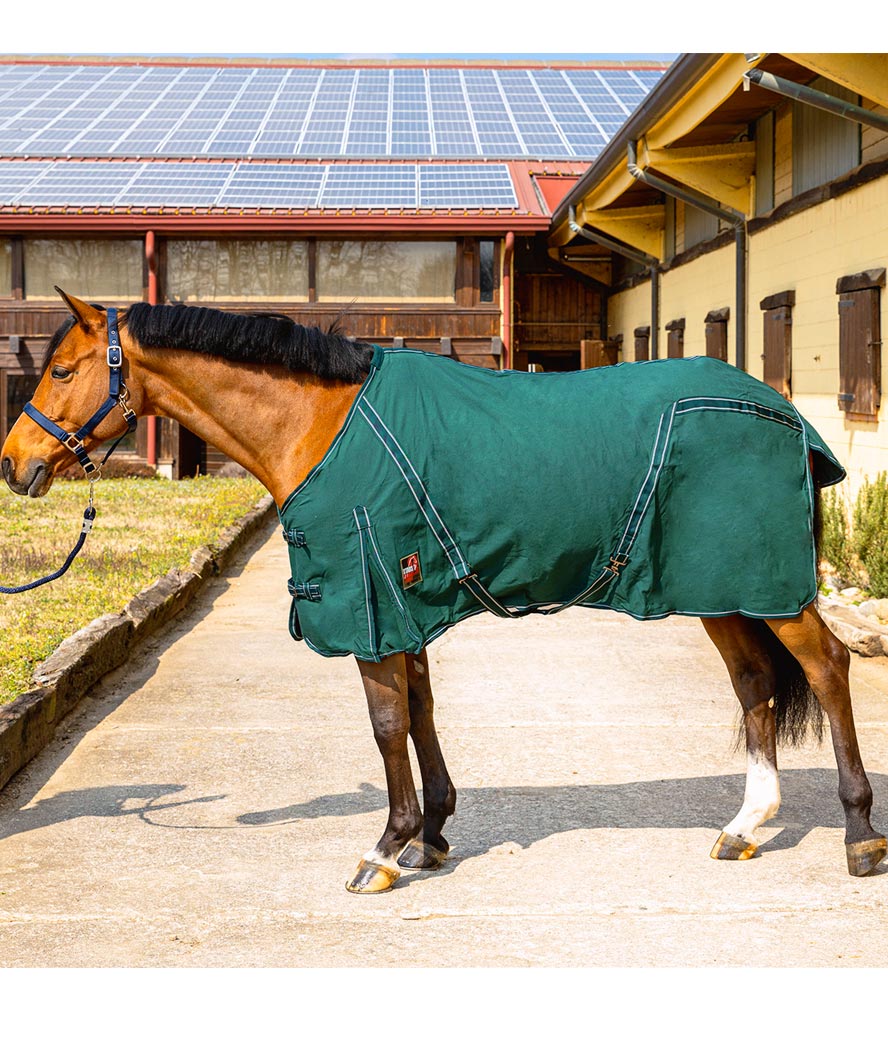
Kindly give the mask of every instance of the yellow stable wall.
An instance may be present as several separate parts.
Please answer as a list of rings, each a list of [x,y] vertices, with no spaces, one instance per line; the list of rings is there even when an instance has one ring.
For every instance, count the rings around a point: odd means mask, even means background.
[[[792,374],[793,400],[800,412],[812,422],[849,472],[849,488],[853,493],[863,478],[888,469],[888,396],[884,397],[877,422],[848,421],[838,407],[839,373],[839,326],[836,282],[839,277],[888,266],[888,177],[883,177],[831,200],[809,208],[750,236],[747,263],[748,312],[747,317],[747,369],[753,376],[762,377],[763,314],[758,305],[765,297],[788,290],[794,290]],[[728,360],[735,363],[736,305],[734,301],[735,251],[732,243],[661,275],[660,330],[660,357],[666,357],[666,323],[685,316],[685,356],[705,354],[704,318],[709,311],[729,306]],[[647,282],[610,298],[608,305],[608,335],[623,334],[623,358],[633,359],[633,328],[650,324],[650,286]],[[888,341],[887,289],[881,295],[882,341]],[[882,375],[888,382],[888,365],[882,352]]]

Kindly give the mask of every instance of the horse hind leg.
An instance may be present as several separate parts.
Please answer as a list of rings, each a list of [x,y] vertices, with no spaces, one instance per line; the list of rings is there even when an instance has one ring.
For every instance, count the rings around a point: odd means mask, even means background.
[[[723,829],[711,853],[713,859],[742,860],[750,858],[758,847],[755,838],[758,827],[776,814],[781,804],[776,752],[776,721],[772,702],[777,686],[777,672],[759,629],[744,616],[736,615],[727,618],[703,619],[704,627],[725,661],[736,693],[743,710],[747,755],[746,783],[743,804],[735,817]]]
[[[850,658],[847,650],[828,629],[812,604],[793,619],[768,620],[769,627],[799,663],[818,701],[828,717],[839,777],[838,793],[845,813],[846,825],[845,842],[849,874],[862,877],[873,870],[888,852],[887,840],[874,830],[870,821],[872,791],[861,760],[854,724],[848,678]]]
[[[420,654],[406,656],[406,666],[410,720],[410,732],[421,774],[423,790],[423,827],[420,835],[411,841],[401,854],[398,861],[404,869],[437,869],[447,856],[450,846],[441,833],[445,822],[455,811],[456,791],[448,774],[439,743],[434,721],[434,706],[427,655],[424,649]]]

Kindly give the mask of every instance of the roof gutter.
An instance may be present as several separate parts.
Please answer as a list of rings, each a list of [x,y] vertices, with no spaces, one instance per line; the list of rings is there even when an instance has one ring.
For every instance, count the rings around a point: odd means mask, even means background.
[[[734,209],[720,205],[711,198],[656,176],[638,165],[636,140],[630,140],[627,145],[627,166],[632,177],[650,186],[654,189],[713,215],[734,227],[736,249],[735,288],[736,333],[735,364],[740,369],[746,369],[746,329],[747,307],[746,271],[747,249],[746,216]]]
[[[855,122],[871,126],[888,133],[888,117],[828,94],[773,75],[760,69],[753,69],[743,76],[743,89],[748,92],[751,82],[767,90]]]
[[[584,227],[577,223],[574,206],[570,205],[568,209],[568,226],[573,233],[642,265],[650,269],[651,289],[651,339],[650,352],[653,359],[658,358],[659,308],[659,259],[641,251],[618,242],[597,231]]]

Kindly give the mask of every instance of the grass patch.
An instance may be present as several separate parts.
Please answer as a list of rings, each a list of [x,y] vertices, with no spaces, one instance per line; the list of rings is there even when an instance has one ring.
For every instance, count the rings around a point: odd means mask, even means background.
[[[119,612],[137,593],[170,570],[186,566],[194,548],[214,544],[223,530],[252,508],[266,491],[254,478],[198,478],[173,482],[162,479],[103,479],[96,488],[97,519],[82,551],[66,575],[44,587],[18,595],[0,595],[0,706],[28,689],[33,669],[68,636],[102,614]],[[4,489],[0,496],[0,585],[21,585],[58,569],[77,539],[89,491],[85,481],[69,482],[58,480],[45,498],[36,500],[16,496]]]

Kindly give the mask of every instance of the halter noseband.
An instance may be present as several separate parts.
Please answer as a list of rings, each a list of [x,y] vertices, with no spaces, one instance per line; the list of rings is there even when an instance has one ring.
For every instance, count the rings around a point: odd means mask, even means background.
[[[57,440],[76,456],[89,479],[94,480],[100,477],[101,469],[121,440],[138,426],[136,413],[127,405],[128,392],[122,378],[123,355],[118,332],[117,308],[107,308],[108,343],[107,362],[110,372],[108,398],[86,423],[75,432],[68,432],[29,402],[24,407],[23,412]],[[128,430],[115,440],[100,464],[96,465],[89,457],[82,443],[117,405],[121,407]]]

